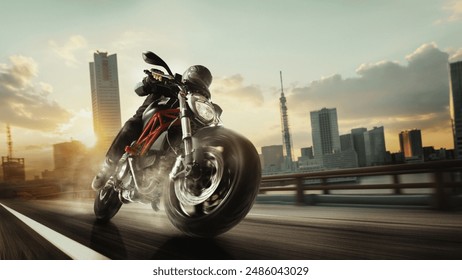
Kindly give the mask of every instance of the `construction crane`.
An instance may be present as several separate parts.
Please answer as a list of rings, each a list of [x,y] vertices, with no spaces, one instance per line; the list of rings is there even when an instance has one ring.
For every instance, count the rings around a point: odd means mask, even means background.
[[[8,151],[6,157],[2,156],[3,181],[7,182],[20,181],[25,181],[25,171],[24,158],[13,158],[13,145],[10,127],[8,123],[6,126],[7,144]]]

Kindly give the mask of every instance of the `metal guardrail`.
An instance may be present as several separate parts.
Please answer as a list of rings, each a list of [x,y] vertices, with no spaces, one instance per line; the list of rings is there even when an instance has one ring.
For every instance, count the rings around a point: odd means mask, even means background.
[[[260,194],[257,200],[262,199],[270,193],[279,195],[279,199],[285,193],[293,193],[293,195],[284,195],[285,199],[297,205],[308,205],[326,202],[337,203],[356,203],[350,201],[355,201],[367,199],[367,204],[379,204],[383,202],[384,196],[375,194],[367,195],[348,194],[340,196],[335,191],[349,191],[358,190],[374,192],[376,190],[391,190],[391,195],[387,195],[388,204],[411,204],[412,196],[405,192],[410,189],[426,189],[430,194],[423,199],[420,195],[420,203],[428,204],[435,209],[447,210],[462,206],[462,160],[441,161],[360,168],[323,171],[318,172],[271,175],[263,176],[260,188]],[[42,199],[57,197],[66,197],[72,199],[93,199],[96,193],[90,189],[80,189],[61,193],[55,186],[54,192],[46,188],[50,186],[54,186],[54,182],[36,182],[45,186],[45,188],[32,185],[23,190],[27,196],[27,190],[31,191],[30,197]],[[387,183],[361,184],[357,182],[360,178],[385,176],[392,177]],[[430,179],[425,182],[404,182],[403,175],[427,174]],[[20,190],[16,189],[9,196],[21,196]]]
[[[307,173],[285,174],[263,176],[259,194],[263,195],[269,192],[278,193],[291,191],[295,192],[294,202],[298,205],[315,204],[316,200],[308,197],[305,193],[309,191],[319,191],[324,196],[332,196],[332,191],[337,190],[370,190],[389,189],[396,198],[405,196],[403,189],[427,189],[431,190],[431,203],[433,208],[443,210],[453,208],[454,198],[462,194],[462,160],[447,160],[445,161],[440,161],[420,163],[414,163],[349,169],[333,170]],[[347,179],[369,177],[375,177],[377,176],[392,176],[392,182],[388,183],[367,184],[349,183]],[[431,179],[429,182],[402,182],[401,175],[418,174],[425,174],[429,174]],[[344,182],[339,183],[342,179]]]

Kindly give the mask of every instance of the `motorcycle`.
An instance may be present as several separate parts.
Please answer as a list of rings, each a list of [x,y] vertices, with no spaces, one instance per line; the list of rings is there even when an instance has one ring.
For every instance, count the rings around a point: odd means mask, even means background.
[[[146,63],[163,68],[167,73],[157,69],[145,70],[146,74],[166,86],[176,88],[178,93],[175,97],[165,97],[150,105],[143,114],[143,132],[131,145],[126,147],[124,155],[119,160],[113,173],[103,188],[98,191],[94,203],[94,212],[98,221],[107,222],[117,213],[123,204],[135,202],[151,203],[153,210],[159,210],[159,202],[163,200],[165,212],[171,223],[178,229],[187,235],[195,237],[211,237],[224,233],[239,223],[249,213],[257,195],[261,179],[261,168],[259,156],[253,144],[243,136],[223,126],[221,119],[221,108],[211,102],[210,97],[200,92],[190,90],[180,74],[173,74],[168,65],[158,56],[152,52],[145,52],[142,57]]]

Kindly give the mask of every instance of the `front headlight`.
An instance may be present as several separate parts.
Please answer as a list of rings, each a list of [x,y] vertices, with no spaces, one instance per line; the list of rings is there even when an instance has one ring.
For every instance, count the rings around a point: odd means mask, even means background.
[[[188,96],[188,100],[187,100],[189,107],[192,111],[194,113],[195,119],[204,125],[209,125],[217,121],[217,118],[214,106],[207,98],[200,94],[192,93]]]
[[[199,101],[196,101],[194,105],[195,105],[197,115],[200,119],[206,123],[209,123],[213,121],[215,117],[215,112],[213,106],[209,103],[201,101],[197,100]]]

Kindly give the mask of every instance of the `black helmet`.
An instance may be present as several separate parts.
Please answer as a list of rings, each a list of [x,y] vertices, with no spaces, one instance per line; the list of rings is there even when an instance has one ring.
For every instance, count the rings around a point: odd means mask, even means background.
[[[182,82],[193,87],[193,89],[204,90],[208,96],[209,98],[210,96],[209,87],[212,81],[212,77],[211,73],[205,66],[199,65],[195,65],[190,67],[184,72],[184,73],[182,77]]]

